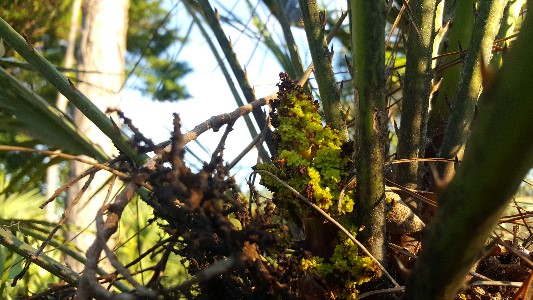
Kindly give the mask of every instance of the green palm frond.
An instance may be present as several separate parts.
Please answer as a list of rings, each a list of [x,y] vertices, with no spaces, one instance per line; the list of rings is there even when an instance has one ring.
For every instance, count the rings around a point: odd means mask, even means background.
[[[0,68],[0,87],[4,91],[0,96],[0,108],[14,115],[15,119],[10,122],[5,121],[4,124],[22,133],[29,135],[47,145],[53,146],[75,154],[84,154],[103,161],[106,157],[102,150],[93,145],[85,135],[77,130],[71,122],[60,112],[41,97],[2,68]]]
[[[3,192],[0,193],[0,220],[13,219],[22,219],[43,220],[45,216],[44,211],[38,207],[45,201],[45,197],[40,194],[38,190],[35,189],[30,191],[17,193],[12,193],[8,194]],[[4,191],[9,185],[9,181],[5,179],[5,174],[0,171],[0,191]]]
[[[0,34],[4,41],[8,44],[29,63],[50,83],[60,92],[90,120],[106,135],[110,138],[117,147],[135,162],[141,164],[146,160],[147,156],[143,154],[138,154],[136,150],[131,146],[128,139],[125,135],[118,133],[112,123],[106,115],[82,93],[61,73],[30,44],[7,23],[0,17]],[[45,128],[40,130],[43,137],[51,136],[45,126]],[[5,77],[11,85],[16,85],[17,80],[10,80],[10,76]],[[98,155],[97,159],[101,161],[105,160],[102,155]],[[25,90],[18,89],[16,94]],[[6,72],[1,72],[3,75],[10,75]],[[52,112],[50,110],[45,114],[48,115]],[[12,94],[11,97],[5,97],[8,99],[13,99]],[[47,123],[43,125],[52,125],[53,123],[49,124]],[[33,111],[34,114],[39,112]],[[6,99],[3,99],[8,104]]]

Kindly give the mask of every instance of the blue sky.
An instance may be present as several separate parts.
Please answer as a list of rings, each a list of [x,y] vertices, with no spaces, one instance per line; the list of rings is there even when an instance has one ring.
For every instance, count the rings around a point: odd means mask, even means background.
[[[179,113],[183,128],[188,130],[215,115],[233,111],[237,106],[219,67],[200,31],[195,26],[188,41],[177,60],[187,61],[193,70],[182,82],[187,88],[193,98],[173,103],[166,103],[154,102],[148,97],[135,90],[127,89],[123,92],[121,108],[126,114],[143,133],[157,142],[168,140],[172,126],[172,113]],[[238,58],[242,65],[247,64],[246,67],[250,83],[255,89],[257,98],[272,94],[277,91],[276,85],[279,72],[283,70],[271,53],[260,43],[247,37],[234,28],[223,24],[224,29],[231,38]],[[226,142],[225,159],[230,162],[249,144],[252,139],[242,117],[236,123]],[[208,131],[200,136],[198,140],[209,152],[205,151],[193,142],[188,144],[189,148],[207,162],[212,152],[216,147],[224,131],[223,127],[219,132]],[[232,171],[240,185],[244,186],[244,181],[251,172],[250,167],[257,163],[257,151],[253,148]],[[302,29],[293,28],[293,33],[300,48],[303,63],[306,67],[310,62],[310,56],[307,52],[305,35]],[[173,17],[174,24],[180,29],[183,35],[191,20],[181,3]],[[250,14],[243,1],[222,1],[227,8],[231,8],[233,13],[247,20]],[[334,0],[336,1],[324,1],[329,11],[346,9],[346,1]],[[259,4],[257,12],[268,19],[268,12],[263,4]],[[187,154],[186,159],[198,166],[197,159]],[[269,24],[276,25],[275,19],[271,16]],[[131,79],[126,86],[131,86],[136,83]],[[526,176],[533,179],[533,170]],[[212,1],[214,7],[218,6],[216,1]]]
[[[232,111],[238,107],[217,63],[200,31],[195,27],[188,42],[177,59],[186,61],[194,69],[183,81],[192,96],[191,99],[174,103],[161,103],[153,102],[136,91],[129,89],[124,91],[121,107],[128,117],[132,119],[145,135],[157,142],[167,140],[170,136],[170,129],[172,125],[172,114],[176,112],[180,115],[183,127],[188,130],[215,115]],[[255,89],[258,98],[275,93],[281,67],[267,49],[260,43],[247,37],[237,30],[229,26],[224,26],[225,31],[231,38],[238,58],[242,65],[247,63],[246,67],[250,83]],[[236,123],[226,142],[225,159],[231,161],[252,139],[242,118]],[[233,171],[239,181],[247,177],[250,172],[250,167],[257,162],[257,152],[254,148]],[[198,140],[209,152],[215,149],[225,128],[216,133],[210,131],[202,134]],[[183,7],[178,7],[178,13],[172,17],[183,34],[189,25],[190,19]],[[244,16],[248,19],[249,13],[243,1],[224,1],[225,6],[232,9],[233,14]],[[302,29],[295,28],[294,32],[296,41],[301,45],[300,50],[303,54],[302,60],[306,66],[310,61],[310,55],[306,54],[303,46],[306,42],[305,35]],[[211,154],[204,151],[194,143],[189,143],[190,149],[207,161]],[[268,16],[268,11],[261,3],[258,8],[258,13]],[[333,1],[329,6],[336,6],[340,9],[346,2],[342,1]],[[193,162],[197,161],[189,155],[186,158]],[[275,19],[271,16],[270,22],[275,25]],[[128,86],[135,83],[128,81]]]

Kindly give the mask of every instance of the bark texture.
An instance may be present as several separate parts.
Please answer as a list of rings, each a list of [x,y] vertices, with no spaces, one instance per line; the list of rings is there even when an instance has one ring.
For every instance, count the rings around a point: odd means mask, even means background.
[[[373,255],[383,264],[385,257],[385,226],[384,183],[383,170],[386,115],[386,108],[384,91],[385,83],[384,69],[385,17],[385,1],[379,1],[351,0],[352,41],[354,74],[354,83],[359,111],[356,151],[357,155],[357,178],[355,216],[357,224],[365,228],[357,236]]]
[[[79,49],[78,66],[79,70],[89,70],[98,72],[83,72],[78,75],[78,89],[90,99],[100,110],[105,111],[109,107],[113,108],[119,103],[120,97],[119,93],[124,81],[124,76],[129,0],[116,0],[112,1],[100,0],[88,0],[83,3],[82,12],[81,44]],[[97,174],[79,203],[75,207],[69,217],[69,223],[83,228],[92,223],[106,196],[107,188],[100,190],[109,178],[108,174],[102,172]],[[89,120],[80,111],[76,111],[74,115],[75,123],[79,130],[83,132],[108,155],[117,154],[117,151],[110,139],[104,134]],[[74,240],[75,245],[83,250],[87,249],[94,239],[94,235],[84,234]],[[71,205],[86,181],[86,179],[77,182],[69,191],[67,206]],[[70,177],[76,176],[88,169],[86,165],[76,162],[71,162]]]
[[[401,128],[398,139],[397,159],[415,159],[423,156],[426,145],[426,137],[429,100],[433,75],[431,70],[434,34],[434,22],[436,6],[436,0],[419,0],[409,2],[413,10],[413,19],[410,23],[406,57],[407,57],[403,93],[401,120]],[[402,185],[409,188],[417,188],[419,180],[421,163],[416,162],[400,164],[398,169],[397,182]]]

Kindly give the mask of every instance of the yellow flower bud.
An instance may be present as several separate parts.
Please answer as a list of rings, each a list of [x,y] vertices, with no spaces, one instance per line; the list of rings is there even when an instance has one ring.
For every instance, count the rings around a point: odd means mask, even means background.
[[[310,147],[303,151],[300,151],[299,154],[308,161],[311,162],[315,156],[316,154],[316,147],[313,145],[310,146]]]

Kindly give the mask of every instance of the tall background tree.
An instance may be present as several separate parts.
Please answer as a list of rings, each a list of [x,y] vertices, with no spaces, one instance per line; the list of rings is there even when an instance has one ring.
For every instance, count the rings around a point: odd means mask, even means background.
[[[124,83],[125,73],[126,38],[128,19],[129,0],[111,1],[90,0],[83,3],[82,8],[82,19],[80,43],[77,68],[84,71],[77,74],[77,88],[89,98],[100,110],[105,111],[109,108],[114,109],[120,101],[120,91]],[[109,180],[109,175],[100,173],[95,176],[91,183],[84,191],[89,200],[78,203],[85,182],[77,181],[69,191],[66,206],[73,208],[67,219],[67,223],[85,228],[89,226],[93,221],[95,213],[101,206],[109,191],[100,188]],[[112,141],[104,134],[79,110],[74,110],[74,124],[82,132],[105,153],[110,157],[117,154]],[[70,165],[70,178],[74,178],[80,175],[88,169],[84,163],[73,161]],[[74,238],[75,245],[85,251],[92,241],[94,236]],[[78,233],[72,233],[66,236],[69,240]],[[109,116],[116,119],[115,115]],[[71,260],[70,264],[74,265]]]
[[[180,40],[177,36],[177,29],[168,25],[169,11],[162,7],[162,1],[132,1],[131,5],[124,3],[119,7],[102,7],[109,4],[116,5],[121,3],[84,1],[83,23],[80,13],[82,1],[62,1],[60,7],[53,2],[20,1],[3,3],[2,16],[20,31],[24,33],[25,37],[51,61],[62,66],[72,82],[91,97],[102,111],[115,107],[121,98],[120,93],[124,86],[126,75],[135,72],[137,80],[134,88],[154,94],[154,99],[161,101],[173,101],[188,97],[185,87],[177,81],[189,71],[187,64],[170,60],[160,55],[172,44]],[[30,66],[15,62],[19,57],[8,46],[7,57],[1,64],[22,78],[28,78],[32,87],[50,103],[56,102],[57,108],[68,116],[66,126],[73,120],[78,132],[71,131],[70,136],[55,127],[49,127],[50,121],[43,117],[47,112],[36,113],[26,117],[21,116],[20,111],[31,112],[33,108],[26,106],[14,110],[11,104],[13,98],[7,94],[2,106],[2,116],[7,120],[2,127],[3,144],[26,146],[40,144],[51,149],[61,149],[67,152],[85,154],[103,161],[107,155],[116,155],[116,148],[109,138],[103,134],[78,110],[67,102],[65,97],[51,89],[40,80]],[[82,253],[77,254],[65,249],[67,263],[78,271],[83,269],[82,259],[90,241],[94,238],[94,230],[87,230],[87,226],[94,223],[95,213],[105,198],[105,189],[99,193],[101,187],[110,177],[100,174],[84,193],[80,193],[83,183],[76,182],[54,202],[47,204],[47,219],[50,226],[59,220],[63,211],[68,208],[76,197],[84,195],[67,215],[67,224],[63,227],[69,247],[73,245]],[[1,190],[6,195],[12,194],[14,190],[33,192],[32,188],[37,187],[47,192],[47,198],[58,197],[54,193],[58,187],[87,169],[87,165],[75,161],[65,164],[64,160],[56,157],[49,161],[40,154],[8,153],[3,152],[2,170],[10,179]],[[76,139],[85,146],[85,150],[75,150],[69,146]],[[116,21],[118,27],[114,31],[109,28],[110,20]],[[140,62],[148,73],[142,73],[135,69]],[[135,24],[128,32],[128,13]],[[29,276],[27,284],[33,286],[35,277]],[[48,171],[46,185],[43,180],[44,170]],[[127,58],[129,69],[125,69],[126,53],[130,53]],[[16,275],[16,269],[12,269],[10,280]],[[123,18],[116,18],[119,11],[123,12]],[[159,80],[163,72],[167,81]],[[78,28],[83,25],[82,37]],[[52,131],[54,141],[50,143]],[[126,37],[130,46],[126,46]],[[81,135],[81,139],[72,135]],[[60,206],[53,205],[59,201]],[[146,222],[142,218],[137,221]]]

